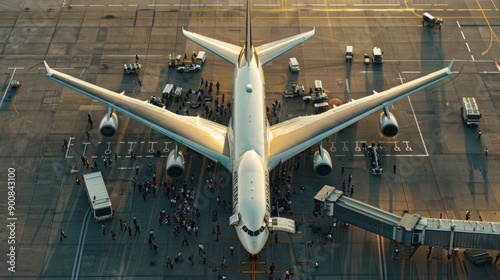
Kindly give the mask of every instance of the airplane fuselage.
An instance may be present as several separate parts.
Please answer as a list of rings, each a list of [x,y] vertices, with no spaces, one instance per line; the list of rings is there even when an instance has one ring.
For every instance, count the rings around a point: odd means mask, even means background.
[[[240,63],[236,65],[233,79],[232,112],[232,118],[229,128],[231,162],[233,167],[232,172],[233,178],[233,214],[241,213],[239,224],[234,228],[242,244],[249,253],[256,254],[261,251],[267,240],[269,232],[265,224],[265,219],[270,217],[270,200],[268,158],[268,124],[265,112],[265,86],[262,68],[254,52],[248,63],[244,57],[240,57]]]

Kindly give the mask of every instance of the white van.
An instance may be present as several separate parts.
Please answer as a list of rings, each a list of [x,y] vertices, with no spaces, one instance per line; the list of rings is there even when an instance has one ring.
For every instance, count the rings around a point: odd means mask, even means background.
[[[84,174],[83,176],[86,190],[88,198],[91,208],[93,217],[95,222],[98,222],[114,218],[114,213],[108,193],[105,185],[104,180],[100,171],[92,173]]]
[[[345,58],[346,62],[351,61],[352,61],[353,57],[353,46],[346,46]]]
[[[292,73],[298,73],[300,70],[299,64],[296,58],[294,57],[293,57],[289,59],[289,67]]]

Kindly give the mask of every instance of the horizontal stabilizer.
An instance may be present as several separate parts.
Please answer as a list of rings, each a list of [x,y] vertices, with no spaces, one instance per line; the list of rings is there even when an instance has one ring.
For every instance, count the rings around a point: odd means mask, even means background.
[[[184,30],[182,29],[184,36],[190,40],[216,54],[233,65],[236,65],[238,57],[241,51],[241,47],[236,45],[225,42],[202,35]]]
[[[310,38],[315,34],[315,29],[286,38],[269,43],[256,47],[255,49],[260,60],[262,65],[264,65],[272,60],[277,57],[298,45],[304,42]]]
[[[271,231],[282,231],[290,233],[295,233],[295,221],[293,220],[281,217],[271,217],[271,222],[268,226]]]

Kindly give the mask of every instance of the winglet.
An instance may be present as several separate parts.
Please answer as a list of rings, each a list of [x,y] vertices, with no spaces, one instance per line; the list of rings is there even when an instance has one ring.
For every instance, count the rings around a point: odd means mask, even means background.
[[[51,76],[53,73],[52,69],[50,68],[46,62],[45,60],[44,63],[45,69],[47,73],[47,76]]]
[[[448,74],[452,74],[452,69],[454,65],[454,59],[451,60],[453,61],[451,61],[449,66],[448,67]]]

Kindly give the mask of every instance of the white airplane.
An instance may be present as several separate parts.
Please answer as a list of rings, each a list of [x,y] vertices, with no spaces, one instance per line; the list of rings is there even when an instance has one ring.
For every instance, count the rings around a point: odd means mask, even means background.
[[[184,35],[189,39],[214,53],[234,65],[232,102],[233,110],[228,127],[196,116],[182,116],[142,101],[100,87],[62,73],[51,68],[44,61],[47,75],[50,79],[103,103],[109,107],[108,113],[104,116],[100,124],[100,132],[105,137],[113,137],[117,130],[118,120],[116,112],[122,113],[176,141],[176,148],[171,151],[167,159],[167,174],[174,178],[182,177],[184,169],[184,158],[178,146],[180,144],[187,146],[228,169],[232,173],[233,195],[233,214],[230,218],[230,224],[234,226],[242,246],[251,254],[258,254],[265,245],[271,230],[295,232],[295,225],[293,220],[282,218],[271,218],[269,171],[278,165],[311,146],[318,145],[318,151],[314,154],[313,168],[319,176],[327,176],[332,171],[332,162],[329,154],[322,146],[322,140],[342,129],[375,112],[382,110],[380,117],[380,128],[382,133],[390,138],[398,133],[397,121],[388,109],[388,105],[415,92],[434,84],[450,76],[453,62],[450,66],[394,88],[353,101],[318,115],[299,117],[270,126],[266,117],[265,86],[262,67],[275,58],[312,37],[316,30],[306,32],[257,47],[253,47],[252,40],[250,6],[247,6],[246,25],[246,43],[242,47],[183,30]]]

